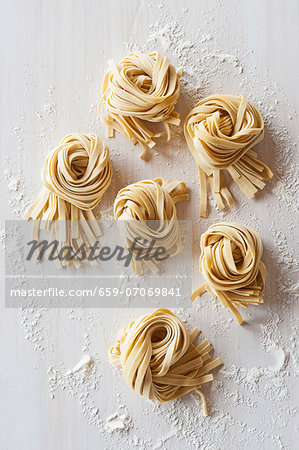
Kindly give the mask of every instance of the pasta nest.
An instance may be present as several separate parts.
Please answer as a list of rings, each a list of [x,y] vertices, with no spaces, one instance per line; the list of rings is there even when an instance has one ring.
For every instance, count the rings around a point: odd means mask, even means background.
[[[123,238],[126,244],[127,250],[131,252],[132,258],[133,270],[139,275],[142,273],[144,265],[148,266],[152,272],[158,272],[158,266],[155,260],[154,254],[156,249],[163,246],[169,256],[174,256],[181,252],[183,248],[184,234],[186,228],[186,224],[179,224],[177,217],[176,203],[190,199],[185,183],[177,181],[167,181],[157,177],[153,180],[144,180],[130,185],[120,190],[114,202],[114,216],[119,222]],[[136,255],[149,255],[148,259],[138,260]],[[133,242],[138,239],[137,246],[135,243],[135,250],[131,250]]]
[[[241,324],[243,320],[236,307],[242,306],[246,308],[250,305],[258,305],[263,303],[263,295],[265,283],[266,271],[265,266],[261,260],[263,251],[262,243],[258,234],[250,228],[234,223],[220,223],[210,226],[208,229],[201,237],[200,270],[205,279],[206,283],[193,293],[192,299],[208,290],[212,296],[218,297],[223,307],[231,309],[237,320]]]
[[[61,244],[77,246],[73,239],[79,244],[88,242],[91,246],[101,234],[99,227],[95,222],[95,217],[92,211],[99,203],[111,183],[112,173],[112,165],[109,155],[109,151],[105,143],[95,134],[78,134],[74,133],[63,138],[61,142],[47,157],[42,172],[42,180],[44,187],[36,199],[25,213],[25,218],[41,221],[40,227],[50,230],[54,239],[58,237]],[[71,233],[67,232],[68,221],[77,221],[71,227]],[[35,231],[39,233],[39,227]]]
[[[190,335],[183,322],[170,311],[166,309],[158,309],[153,312],[145,315],[134,321],[126,328],[119,331],[117,342],[109,351],[109,359],[112,365],[121,365],[124,378],[127,384],[138,393],[146,398],[156,400],[160,402],[166,402],[182,396],[193,390],[199,393],[203,400],[205,413],[207,414],[207,408],[204,396],[200,389],[201,385],[213,380],[213,375],[208,373],[223,362],[218,358],[213,360],[209,352],[213,349],[208,339],[196,346],[192,343],[200,331],[196,327]]]
[[[144,157],[145,146],[152,148],[155,144],[152,138],[159,137],[164,133],[154,133],[145,125],[144,121],[158,123],[162,122],[166,130],[168,141],[170,137],[169,124],[179,125],[180,121],[178,112],[174,112],[174,107],[178,99],[180,91],[179,80],[181,76],[181,71],[177,72],[175,68],[170,64],[167,58],[162,56],[158,51],[147,54],[133,53],[122,59],[117,66],[113,61],[108,61],[109,69],[105,76],[102,87],[102,95],[99,106],[99,111],[102,119],[108,128],[108,136],[113,137],[114,130],[118,131],[128,138],[133,144],[140,143],[142,150],[140,157]],[[104,100],[107,111],[107,119],[101,113],[101,105]]]
[[[265,182],[273,176],[271,170],[263,163],[257,159],[257,153],[253,151],[252,147],[262,140],[264,133],[264,123],[259,111],[242,96],[222,95],[217,94],[199,101],[186,118],[184,126],[185,135],[189,148],[198,167],[201,187],[200,214],[204,218],[207,214],[207,197],[206,180],[208,180],[218,208],[223,209],[226,201],[228,205],[233,205],[233,198],[222,177],[222,171],[227,170],[236,183],[248,198],[252,198],[257,192],[265,186]]]

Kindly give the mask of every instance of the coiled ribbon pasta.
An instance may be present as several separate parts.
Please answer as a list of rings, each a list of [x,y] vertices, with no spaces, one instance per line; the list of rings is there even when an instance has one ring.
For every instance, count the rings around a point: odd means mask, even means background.
[[[114,202],[114,215],[115,219],[120,221],[121,228],[126,245],[127,250],[131,252],[133,268],[138,275],[142,273],[144,265],[148,266],[153,273],[158,271],[157,263],[154,256],[155,249],[163,247],[169,256],[173,256],[181,252],[183,248],[184,233],[185,229],[184,224],[179,224],[177,218],[176,203],[182,201],[188,200],[189,197],[185,183],[177,181],[170,182],[159,178],[152,180],[144,180],[130,185],[120,190]],[[150,248],[151,252],[146,259],[137,259],[137,254],[140,256],[147,254]],[[135,250],[131,250],[133,243],[138,238],[138,245],[135,244]]]
[[[28,220],[32,219],[36,221],[35,233],[37,237],[41,227],[49,230],[53,239],[58,239],[61,246],[70,245],[76,250],[84,243],[94,244],[95,240],[102,234],[92,211],[99,203],[111,183],[112,173],[112,165],[106,144],[95,134],[78,134],[74,133],[63,138],[61,142],[47,157],[42,172],[42,180],[44,187],[36,199],[25,213],[24,218]]]
[[[178,112],[174,112],[174,107],[178,99],[180,91],[179,82],[182,72],[176,72],[175,68],[170,64],[167,58],[162,56],[158,51],[149,54],[131,53],[116,65],[112,60],[108,62],[109,69],[105,76],[102,87],[102,95],[99,106],[99,110],[102,121],[108,126],[108,137],[113,137],[114,130],[118,131],[128,138],[133,144],[140,143],[142,150],[140,157],[144,157],[146,145],[151,148],[155,145],[153,138],[160,136],[164,133],[153,133],[146,125],[144,121],[158,123],[162,122],[166,130],[168,141],[170,137],[169,124],[179,125],[180,121]],[[107,119],[101,113],[101,105],[104,100],[107,111]]]
[[[200,270],[205,279],[205,283],[192,294],[192,300],[201,295],[207,290],[214,297],[218,297],[223,307],[231,310],[239,324],[243,323],[243,319],[237,309],[240,305],[246,308],[250,305],[258,305],[263,303],[263,296],[266,274],[266,270],[265,266],[261,260],[263,251],[262,243],[258,234],[250,228],[234,223],[220,223],[210,226],[208,229],[201,237],[201,245]]]
[[[189,334],[183,322],[170,311],[166,309],[158,309],[153,312],[145,315],[134,321],[126,328],[119,331],[117,342],[109,351],[109,359],[111,364],[121,366],[124,378],[127,384],[139,394],[149,399],[166,402],[182,396],[192,391],[198,392],[203,401],[205,415],[207,415],[207,407],[204,395],[200,389],[203,384],[213,380],[213,375],[208,372],[223,364],[219,358],[213,360],[210,353],[213,348],[207,339],[197,346],[192,342],[201,331],[196,328]]]
[[[229,205],[234,204],[232,196],[224,181],[222,171],[227,170],[235,182],[248,198],[252,198],[257,192],[265,186],[265,182],[273,176],[271,170],[263,163],[257,159],[257,153],[252,150],[253,146],[263,139],[264,131],[264,123],[259,111],[242,96],[222,95],[217,94],[199,101],[186,118],[184,126],[185,135],[189,148],[198,167],[200,182],[200,216],[207,217],[207,193],[206,180],[208,181],[218,208],[224,210],[225,202]]]

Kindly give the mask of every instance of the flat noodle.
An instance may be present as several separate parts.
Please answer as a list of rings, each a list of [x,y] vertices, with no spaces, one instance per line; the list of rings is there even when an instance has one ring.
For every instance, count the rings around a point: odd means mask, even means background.
[[[145,156],[145,146],[152,148],[155,144],[153,138],[159,137],[164,133],[154,133],[145,125],[144,121],[164,124],[168,142],[170,138],[169,124],[179,125],[180,121],[178,112],[174,112],[174,107],[178,99],[180,91],[179,82],[181,71],[176,72],[175,68],[169,63],[168,59],[156,51],[148,54],[136,53],[131,53],[117,65],[112,61],[108,61],[109,69],[105,76],[102,87],[102,94],[99,106],[100,117],[107,126],[108,136],[113,138],[113,130],[118,131],[135,144],[139,143],[142,149],[141,158]],[[106,105],[107,117],[101,115],[101,107],[103,101]]]
[[[184,226],[179,224],[177,218],[176,203],[182,201],[188,200],[189,197],[185,183],[177,181],[171,182],[159,178],[152,180],[144,180],[130,185],[119,191],[115,200],[114,207],[114,216],[119,222],[127,250],[131,253],[134,272],[141,276],[145,265],[154,273],[158,272],[157,262],[155,258],[155,252],[157,248],[164,247],[168,255],[172,257],[181,252],[183,248],[184,232]],[[139,239],[134,251],[130,250],[135,239]],[[138,260],[137,256],[143,256],[147,255],[147,259]]]
[[[192,391],[196,392],[202,397],[204,413],[208,414],[205,397],[201,390],[201,385],[213,380],[213,375],[208,372],[223,364],[219,358],[212,360],[210,353],[212,347],[208,340],[201,345],[195,346],[193,341],[200,331],[196,329],[190,335],[181,320],[168,309],[158,309],[153,312],[145,315],[134,321],[127,328],[121,329],[117,337],[117,342],[109,351],[109,360],[112,365],[121,366],[124,378],[128,386],[147,398],[162,403],[178,398]]]
[[[226,204],[230,207],[233,203],[233,199],[221,175],[222,170],[227,170],[235,182],[248,198],[252,198],[261,189],[265,186],[265,182],[272,178],[273,174],[267,166],[257,159],[257,154],[250,149],[264,138],[264,123],[259,111],[242,96],[236,96],[216,94],[198,102],[186,118],[184,125],[184,132],[187,143],[199,170],[200,182],[200,217],[207,217],[207,199],[206,180],[208,180],[218,209],[224,209]]]
[[[64,137],[60,144],[47,157],[42,173],[42,180],[44,187],[36,199],[24,214],[24,218],[28,220],[32,219],[37,221],[38,225],[34,227],[35,231],[35,237],[38,239],[40,229],[44,228],[50,232],[51,239],[59,241],[60,248],[69,246],[75,250],[86,242],[92,245],[102,233],[92,211],[100,202],[104,194],[110,185],[112,176],[112,165],[109,155],[109,151],[105,143],[95,134],[78,134],[74,133]],[[73,265],[78,266],[78,261],[59,261],[64,268]],[[67,221],[71,221],[69,228]]]
[[[206,291],[218,298],[224,308],[229,308],[234,315],[238,323],[242,324],[243,320],[238,310],[238,306],[242,306],[246,308],[250,305],[258,305],[263,303],[263,294],[265,285],[266,271],[265,266],[261,260],[263,249],[262,243],[258,234],[250,228],[234,223],[219,223],[211,226],[208,229],[201,237],[201,245],[200,270],[205,279],[205,283],[192,294],[191,299],[193,302],[197,296],[201,296]]]

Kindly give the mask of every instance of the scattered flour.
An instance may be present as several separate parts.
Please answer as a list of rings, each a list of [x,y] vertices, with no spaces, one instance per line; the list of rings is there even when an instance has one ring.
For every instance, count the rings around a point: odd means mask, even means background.
[[[116,412],[108,417],[107,417],[106,421],[105,428],[109,433],[116,432],[123,432],[128,431],[128,430],[130,426],[131,420],[127,412],[128,411],[122,411],[120,412]]]
[[[71,376],[76,373],[78,372],[86,374],[90,369],[93,363],[93,361],[90,355],[87,354],[82,357],[82,358],[73,368],[72,370],[67,371],[66,375]]]
[[[236,361],[229,363],[231,335],[237,326],[216,301],[206,296],[194,303],[193,307],[177,310],[188,325],[204,324],[211,342],[217,341],[216,353],[223,342],[224,354],[220,354],[225,364],[206,391],[210,406],[211,417],[203,417],[198,397],[192,395],[164,405],[156,405],[141,399],[138,409],[120,405],[118,411],[103,420],[101,411],[103,406],[98,398],[101,388],[101,379],[111,379],[112,373],[105,360],[99,365],[97,360],[89,355],[91,347],[102,344],[93,338],[95,329],[103,329],[103,340],[108,349],[110,334],[123,324],[123,314],[128,319],[135,315],[135,311],[113,313],[114,319],[108,326],[97,313],[91,314],[86,310],[59,310],[59,315],[72,332],[82,323],[83,358],[72,369],[67,371],[64,362],[66,355],[57,356],[58,350],[52,332],[55,321],[49,309],[21,309],[20,315],[25,337],[48,365],[49,396],[54,400],[57,395],[74,397],[86,420],[102,434],[107,443],[107,448],[149,448],[162,449],[179,448],[213,450],[217,448],[231,448],[238,441],[238,447],[247,449],[288,448],[288,427],[297,410],[290,398],[290,389],[299,373],[297,348],[298,328],[294,315],[294,300],[298,290],[298,281],[294,278],[299,267],[294,245],[296,241],[295,215],[298,211],[297,195],[299,184],[297,160],[298,146],[294,124],[298,114],[278,83],[271,81],[267,68],[262,73],[247,62],[253,57],[253,51],[242,37],[234,48],[224,48],[224,32],[213,19],[222,2],[215,1],[201,6],[201,14],[205,17],[206,25],[191,32],[185,27],[185,18],[194,11],[186,7],[173,14],[163,3],[159,3],[160,18],[155,17],[153,4],[147,3],[149,17],[147,41],[138,45],[135,38],[124,44],[124,51],[161,49],[183,71],[180,107],[183,118],[198,99],[214,92],[224,92],[228,87],[246,95],[258,106],[265,120],[266,130],[265,138],[258,151],[264,153],[266,163],[274,169],[274,179],[251,205],[232,188],[238,204],[228,211],[215,212],[204,222],[194,216],[194,240],[197,253],[200,233],[216,220],[236,220],[255,227],[262,235],[265,246],[265,257],[271,268],[268,275],[263,318],[256,329],[259,341],[257,351],[272,361],[269,365],[246,367]],[[23,170],[28,145],[28,115],[21,110],[17,124],[11,127],[11,139],[18,151],[18,158],[12,159],[10,151],[6,150],[3,190],[7,193],[9,210],[14,218],[21,218],[26,207],[36,194],[27,175]],[[187,210],[186,215],[197,209],[199,186],[193,160],[187,152],[183,167],[177,164],[186,150],[182,127],[172,127],[172,142],[166,145],[162,155],[158,144],[152,153],[151,170],[160,172],[162,157],[165,174],[188,179],[191,193],[192,209]],[[44,157],[54,144],[62,109],[54,85],[50,85],[40,106],[34,112],[37,123],[36,142]],[[113,185],[101,208],[101,217],[113,218],[112,201],[119,187],[135,180],[129,172],[123,180],[122,172],[126,162],[126,154],[116,142],[126,145],[122,139],[108,143],[115,162]],[[92,98],[83,101],[79,91],[70,91],[69,96],[86,121],[86,128],[98,131],[100,126],[94,101],[99,84],[96,75],[86,75],[86,83],[93,85]],[[271,203],[268,214],[272,225],[266,231],[256,209]],[[27,68],[24,72],[25,99],[35,85]],[[152,421],[157,431],[157,436],[148,435],[146,423]],[[132,393],[124,386],[122,398],[129,406]],[[198,260],[194,261],[194,279],[198,281]],[[113,383],[123,386],[123,380],[114,375]],[[144,178],[145,167],[140,163],[137,169]],[[22,269],[16,259],[15,272],[22,273]],[[265,414],[263,408],[271,405],[271,415]],[[0,235],[1,244],[5,242],[4,228]],[[243,345],[241,328],[240,339],[234,345]],[[249,313],[255,317],[254,307]]]

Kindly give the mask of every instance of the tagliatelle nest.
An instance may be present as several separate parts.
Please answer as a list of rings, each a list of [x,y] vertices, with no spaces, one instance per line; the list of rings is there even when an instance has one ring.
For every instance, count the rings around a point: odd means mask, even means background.
[[[204,411],[207,416],[207,407],[204,395],[201,390],[202,385],[213,380],[213,375],[208,372],[223,364],[219,358],[213,360],[209,352],[213,349],[208,339],[196,346],[193,341],[200,332],[196,327],[190,335],[183,322],[170,311],[166,309],[160,309],[145,315],[134,321],[126,328],[119,331],[117,342],[109,351],[109,359],[111,364],[121,366],[124,378],[128,386],[133,389],[139,394],[149,399],[166,402],[182,396],[192,391],[198,392],[203,401]]]
[[[136,255],[141,253],[146,254],[151,243],[154,243],[151,255],[158,248],[165,248],[169,256],[173,256],[181,252],[183,248],[184,230],[184,226],[179,224],[177,218],[176,203],[182,201],[188,200],[189,197],[185,183],[177,181],[171,182],[159,178],[152,180],[144,180],[130,185],[119,191],[114,203],[114,215],[116,220],[121,221],[123,235],[128,251],[132,246],[134,240],[141,238],[144,242],[139,241],[138,245],[132,253],[132,262],[134,271],[138,274],[142,273],[144,264],[149,267],[151,271],[157,272],[158,268],[154,258],[146,260],[138,261]]]
[[[258,234],[250,228],[234,223],[220,223],[210,226],[208,229],[201,237],[201,245],[200,270],[207,282],[194,292],[192,296],[192,300],[206,291],[219,299],[223,307],[231,310],[239,324],[243,323],[243,319],[237,309],[240,306],[247,308],[250,305],[258,305],[263,303],[263,294],[265,285],[266,271],[265,266],[261,260],[263,251],[262,243]]]
[[[200,182],[200,216],[207,217],[207,192],[206,181],[208,181],[218,208],[223,209],[226,203],[231,206],[234,202],[232,196],[223,179],[222,171],[227,170],[235,182],[248,198],[252,198],[261,189],[265,186],[265,182],[273,176],[271,170],[263,163],[257,159],[257,153],[253,151],[252,147],[262,140],[264,133],[264,123],[259,111],[242,96],[223,95],[217,94],[199,101],[189,114],[185,121],[184,128],[185,135],[189,148],[198,167]]]
[[[146,146],[152,148],[155,144],[153,138],[161,136],[163,133],[153,133],[147,126],[145,122],[162,123],[166,130],[168,141],[170,137],[169,124],[179,125],[180,121],[178,112],[174,112],[174,107],[178,99],[180,91],[179,82],[181,71],[177,72],[175,68],[170,64],[167,58],[162,56],[158,51],[148,54],[132,53],[116,64],[112,60],[108,62],[109,69],[105,76],[102,87],[102,95],[99,106],[99,110],[101,118],[108,128],[108,136],[112,138],[114,130],[118,131],[128,138],[134,144],[139,143],[142,148],[141,158],[144,156]],[[101,113],[101,103],[105,101],[107,112],[107,119]]]
[[[44,187],[36,199],[25,213],[24,218],[35,220],[34,237],[38,239],[40,227],[49,230],[52,240],[59,240],[60,248],[70,246],[76,252],[83,243],[89,247],[93,245],[101,234],[100,228],[92,211],[100,202],[104,194],[110,185],[112,176],[112,165],[109,155],[109,151],[105,143],[95,134],[79,134],[73,133],[63,138],[61,142],[47,157],[42,173],[42,180]],[[72,264],[61,260],[62,265],[67,266]],[[79,265],[79,261],[73,261],[74,265]]]

